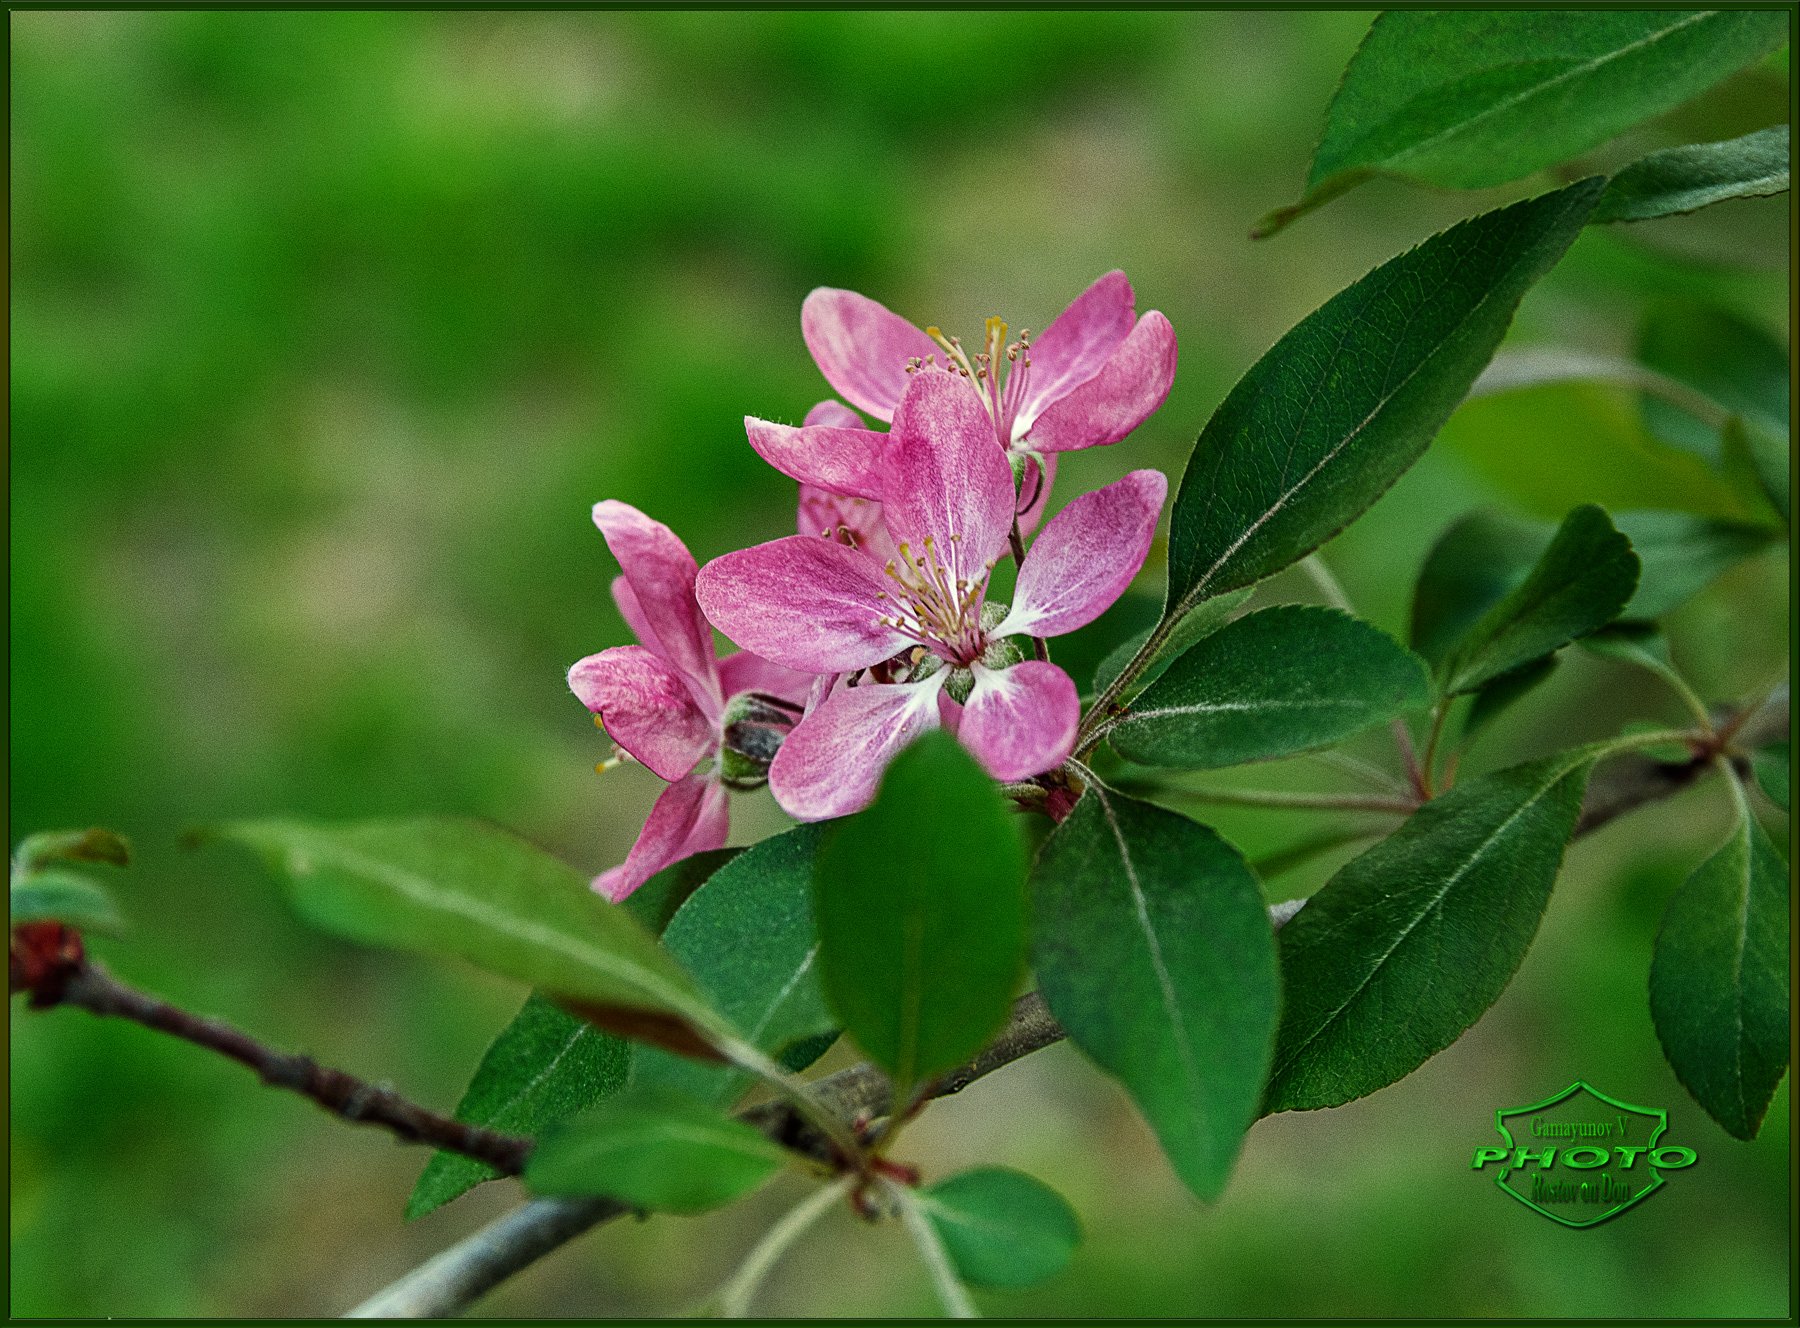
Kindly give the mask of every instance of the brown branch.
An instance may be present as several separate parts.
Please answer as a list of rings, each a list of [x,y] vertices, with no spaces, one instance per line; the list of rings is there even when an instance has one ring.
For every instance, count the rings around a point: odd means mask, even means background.
[[[95,961],[82,959],[62,974],[34,1005],[73,1005],[99,1016],[122,1017],[226,1056],[254,1070],[265,1084],[297,1093],[344,1120],[384,1128],[402,1140],[455,1151],[512,1176],[521,1173],[534,1141],[451,1120],[410,1102],[391,1089],[376,1086],[338,1069],[322,1066],[306,1056],[278,1051],[224,1022],[188,1012],[122,982]]]
[[[350,1317],[433,1318],[458,1314],[505,1280],[570,1239],[631,1210],[605,1198],[562,1199],[532,1199],[437,1256],[350,1311]],[[1585,835],[1634,808],[1672,796],[1703,776],[1712,765],[1710,754],[1671,764],[1633,756],[1610,763],[1604,777],[1592,780],[1574,836]],[[1066,1036],[1036,992],[1017,1000],[1007,1026],[979,1056],[933,1084],[931,1098],[954,1094],[997,1069],[1062,1040]],[[891,1086],[882,1072],[866,1062],[826,1077],[809,1086],[819,1101],[847,1122],[879,1116],[891,1107]],[[1743,751],[1776,740],[1789,730],[1789,706],[1784,688],[1720,729],[1734,734],[1734,746]],[[829,1159],[828,1147],[788,1104],[775,1101],[740,1113],[745,1119],[786,1145]],[[1270,906],[1271,923],[1277,930],[1299,911],[1303,901],[1290,901]]]

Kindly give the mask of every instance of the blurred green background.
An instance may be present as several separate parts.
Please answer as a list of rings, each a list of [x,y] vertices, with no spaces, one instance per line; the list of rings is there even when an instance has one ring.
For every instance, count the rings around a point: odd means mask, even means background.
[[[561,679],[576,657],[627,638],[605,590],[615,570],[586,512],[602,496],[629,500],[676,527],[701,559],[792,530],[792,489],[744,444],[744,413],[795,420],[826,391],[799,338],[799,302],[815,284],[855,286],[919,321],[969,330],[990,312],[1039,328],[1095,275],[1119,265],[1179,333],[1182,366],[1168,404],[1129,443],[1068,461],[1059,500],[1145,464],[1178,473],[1197,429],[1236,377],[1291,324],[1368,268],[1461,216],[1554,182],[1545,177],[1479,196],[1372,183],[1263,244],[1245,238],[1254,218],[1296,195],[1333,86],[1370,19],[1366,13],[13,13],[12,48],[11,833],[102,823],[130,834],[141,859],[120,884],[131,932],[95,947],[126,978],[448,1109],[523,993],[470,971],[356,949],[303,931],[250,860],[180,847],[182,829],[237,814],[460,813],[494,818],[596,870],[620,859],[659,785],[643,770],[591,771],[607,747]],[[1400,1085],[1349,1107],[1260,1124],[1225,1201],[1207,1210],[1185,1197],[1121,1093],[1065,1046],[1031,1058],[930,1112],[916,1133],[926,1170],[1005,1162],[1052,1180],[1076,1202],[1089,1234],[1070,1271],[1036,1292],[983,1298],[992,1314],[1777,1315],[1790,1312],[1787,1088],[1758,1143],[1732,1142],[1685,1096],[1659,1055],[1644,996],[1650,944],[1664,899],[1725,830],[1725,791],[1708,785],[1576,846],[1542,936],[1504,1000],[1469,1036]],[[11,1308],[14,1315],[336,1314],[517,1198],[502,1182],[407,1227],[400,1209],[424,1155],[333,1121],[203,1053],[72,1011],[34,1016],[14,1003],[11,1033]],[[1457,513],[1493,501],[1549,518],[1584,500],[1729,513],[1739,500],[1694,458],[1650,442],[1632,400],[1607,388],[1552,388],[1472,404],[1420,465],[1326,555],[1366,617],[1402,633],[1411,577],[1432,536]],[[1518,339],[1627,352],[1651,303],[1683,295],[1724,305],[1787,340],[1787,198],[1589,235],[1525,306]],[[1626,1218],[1587,1232],[1554,1227],[1467,1171],[1499,1108],[1539,1099],[1577,1078],[1672,1114],[1672,1133],[1702,1160]],[[779,1188],[724,1214],[614,1226],[555,1255],[486,1301],[484,1314],[611,1315],[677,1312],[724,1275],[791,1192]],[[1676,656],[1710,696],[1737,697],[1784,674],[1789,628],[1785,547],[1742,565],[1671,620]],[[760,1306],[784,1314],[929,1312],[929,1289],[900,1236],[841,1218],[782,1266]],[[1470,762],[1481,765],[1679,711],[1649,678],[1574,658]],[[1753,130],[1787,117],[1787,51],[1594,158]],[[1253,857],[1307,831],[1283,813],[1223,812],[1215,819]],[[740,843],[782,823],[765,794],[735,802]],[[1334,778],[1295,763],[1249,772],[1257,785]],[[1309,891],[1331,862],[1277,880],[1275,894]],[[1292,574],[1261,593],[1312,597]]]

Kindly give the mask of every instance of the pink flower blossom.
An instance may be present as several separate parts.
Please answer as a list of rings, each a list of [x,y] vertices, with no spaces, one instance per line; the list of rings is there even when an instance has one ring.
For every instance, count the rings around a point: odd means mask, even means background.
[[[1054,476],[1056,453],[1119,442],[1163,403],[1176,368],[1176,342],[1168,320],[1155,310],[1136,318],[1134,291],[1123,273],[1115,270],[1095,281],[1034,341],[1026,331],[1008,343],[1006,324],[998,318],[987,319],[984,348],[970,355],[956,337],[918,328],[868,297],[838,288],[816,288],[802,306],[802,329],[806,344],[827,380],[848,402],[884,423],[891,423],[912,372],[941,358],[987,414],[991,435],[1013,463],[1018,479],[1017,509],[1022,530],[1029,532],[1041,517]],[[746,430],[753,447],[776,468],[808,485],[841,495],[871,499],[885,439],[846,408],[834,406],[828,418],[816,408],[800,428],[747,417]]]
[[[813,680],[744,651],[717,659],[711,631],[694,598],[696,562],[673,531],[626,504],[608,500],[595,505],[592,516],[624,572],[611,586],[621,613],[641,644],[603,650],[576,663],[567,674],[571,690],[601,720],[612,741],[670,785],[658,798],[626,861],[596,877],[593,888],[617,903],[664,867],[692,854],[724,846],[728,831],[727,788],[759,786],[783,734],[793,723]]]
[[[909,377],[867,492],[883,502],[883,518],[898,550],[885,565],[837,541],[797,535],[726,555],[700,571],[695,591],[708,619],[741,645],[796,672],[863,676],[855,686],[842,682],[819,699],[783,744],[770,769],[770,788],[785,811],[805,821],[842,815],[868,803],[887,761],[920,731],[946,723],[997,779],[1016,781],[1052,769],[1069,755],[1079,717],[1077,690],[1068,675],[1048,661],[1024,660],[1008,636],[1059,636],[1091,622],[1117,599],[1143,564],[1166,493],[1166,477],[1145,469],[1073,502],[1043,529],[1023,561],[1011,607],[985,604],[989,574],[1008,546],[1016,510],[1011,467],[994,441],[993,420],[962,377],[927,367]]]

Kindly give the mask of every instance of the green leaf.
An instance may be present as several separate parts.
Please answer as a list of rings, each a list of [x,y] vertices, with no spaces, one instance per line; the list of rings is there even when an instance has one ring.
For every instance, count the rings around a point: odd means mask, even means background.
[[[537,1137],[549,1126],[624,1088],[634,1052],[629,1043],[567,1013],[535,991],[486,1051],[457,1108],[454,1119],[515,1134]],[[661,934],[675,908],[714,871],[737,855],[736,849],[696,854],[656,873],[621,905],[654,933]],[[407,1203],[406,1218],[418,1218],[499,1174],[491,1168],[462,1154],[439,1149],[427,1163]]]
[[[606,1196],[641,1210],[692,1213],[722,1206],[760,1186],[785,1165],[791,1155],[751,1126],[670,1091],[636,1091],[608,1100],[552,1129],[533,1152],[524,1175],[528,1186],[540,1194]]]
[[[1521,666],[1486,682],[1477,689],[1462,723],[1462,739],[1465,744],[1469,743],[1503,714],[1549,679],[1559,662],[1555,656],[1546,656]]]
[[[1752,753],[1751,760],[1757,784],[1772,802],[1785,809],[1790,807],[1791,752],[1789,742],[1784,740],[1764,747]]]
[[[812,904],[813,866],[824,827],[809,825],[761,841],[719,870],[681,906],[663,934],[664,947],[685,967],[711,1002],[757,1049],[774,1056],[802,1041],[832,1032],[837,1026],[824,1001],[817,974],[818,943]],[[739,1096],[749,1077],[739,1070],[708,1065],[648,1048],[639,1051],[631,1074],[634,1084],[668,1087],[698,1101],[723,1105]]]
[[[1201,639],[1225,626],[1232,616],[1251,597],[1252,589],[1245,588],[1200,603],[1186,614],[1138,677],[1135,685],[1120,695],[1120,700],[1127,700],[1162,675],[1172,662]],[[1093,685],[1095,693],[1103,692],[1117,677],[1150,637],[1153,627],[1136,634],[1122,643],[1106,656],[1095,670]]]
[[[1612,621],[1631,597],[1638,579],[1638,557],[1602,509],[1588,504],[1572,510],[1523,582],[1483,613],[1444,662],[1441,671],[1443,693],[1448,696],[1472,691],[1490,680],[1527,664]]]
[[[1503,184],[1585,153],[1631,127],[1679,105],[1787,40],[1785,11],[1457,10],[1393,10],[1379,15],[1348,67],[1330,108],[1301,201],[1265,217],[1254,234],[1266,235],[1378,173],[1431,185],[1469,189]]]
[[[653,875],[624,901],[623,907],[655,935],[662,936],[673,917],[699,887],[744,851],[740,848],[729,848],[699,853],[677,862]]]
[[[1331,608],[1283,605],[1260,610],[1214,632],[1174,661],[1161,678],[1139,696],[1128,715],[1107,732],[1120,755],[1142,764],[1204,769],[1273,758],[1326,746],[1429,701],[1428,679],[1419,659],[1372,626]]]
[[[1027,1287],[1055,1275],[1065,1267],[1082,1237],[1081,1225],[1072,1207],[1054,1190],[1022,1172],[1000,1168],[981,1168],[958,1173],[921,1191],[917,1196],[962,1281],[980,1287]]]
[[[1239,854],[1212,830],[1167,810],[1112,794],[1095,784],[1043,844],[1032,877],[1034,964],[1042,996],[1075,1045],[1121,1082],[1156,1132],[1178,1175],[1195,1194],[1210,1201],[1222,1191],[1263,1091],[1279,1002],[1272,932],[1260,886]]]
[[[465,959],[487,970],[528,983],[590,1020],[643,1040],[655,1040],[698,1054],[734,1035],[699,996],[690,979],[628,912],[599,898],[579,873],[531,844],[489,825],[444,819],[326,825],[280,821],[235,822],[216,829],[215,836],[256,849],[285,881],[298,909],[315,925],[366,943]]]
[[[80,831],[58,831],[40,832],[26,837],[17,847],[13,856],[13,871],[31,872],[54,862],[95,863],[122,867],[129,864],[129,846],[122,836],[102,828],[91,828]]]
[[[1686,601],[1735,564],[1767,548],[1779,537],[1771,528],[1744,523],[1699,517],[1680,512],[1644,511],[1617,514],[1616,528],[1628,538],[1642,566],[1638,586],[1622,613],[1628,619],[1656,619]]]
[[[535,991],[486,1051],[456,1111],[455,1120],[529,1137],[621,1090],[632,1058],[629,1044],[565,1012]],[[461,1154],[440,1150],[426,1164],[407,1202],[406,1215],[409,1220],[432,1211],[499,1173],[485,1164]]]
[[[1361,514],[1420,456],[1491,356],[1523,293],[1558,260],[1580,230],[1603,182],[1593,179],[1465,221],[1384,264],[1330,300],[1282,338],[1238,383],[1202,431],[1184,474],[1171,516],[1168,615],[1181,615],[1203,599],[1258,581],[1304,556]]]
[[[1003,1024],[1023,968],[1025,856],[1013,817],[998,789],[952,736],[935,730],[912,744],[890,764],[871,808],[830,825],[818,854],[815,888],[822,986],[845,1031],[894,1079],[899,1095],[974,1055]]]
[[[1739,198],[1769,196],[1789,190],[1789,128],[1785,123],[1725,141],[1690,145],[1654,152],[1625,167],[1613,177],[1592,216],[1593,223],[1634,222],[1693,212],[1708,205]]]
[[[97,883],[71,871],[55,867],[45,867],[12,877],[10,890],[9,919],[11,926],[40,921],[55,921],[79,929],[116,933],[123,928],[123,919],[109,892]]]
[[[1739,822],[1728,842],[1701,865],[1670,900],[1656,941],[1650,976],[1651,1012],[1666,1058],[1694,1099],[1735,1138],[1754,1139],[1789,1060],[1789,874],[1780,852],[1741,801]]]
[[[1550,527],[1485,509],[1461,517],[1444,531],[1427,555],[1415,587],[1410,620],[1411,648],[1435,666],[1441,665],[1479,619],[1522,583],[1551,537]]]
[[[1651,308],[1640,330],[1636,354],[1645,365],[1780,440],[1784,451],[1789,435],[1790,386],[1787,348],[1762,328],[1724,310],[1692,300],[1666,300]],[[1646,394],[1642,402],[1643,418],[1653,434],[1716,465],[1722,460],[1720,431],[1716,422],[1690,410],[1681,409],[1661,395]]]
[[[1265,1110],[1269,1112],[1340,1105],[1397,1081],[1458,1038],[1499,997],[1534,937],[1577,817],[1594,752],[1582,749],[1466,781],[1419,809],[1398,831],[1342,867],[1279,934],[1285,1004]]]

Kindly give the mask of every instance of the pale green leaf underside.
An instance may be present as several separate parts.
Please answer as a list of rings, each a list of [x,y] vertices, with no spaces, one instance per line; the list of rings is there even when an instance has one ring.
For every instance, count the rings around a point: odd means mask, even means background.
[[[1642,221],[1692,212],[1713,204],[1740,198],[1769,196],[1789,190],[1789,126],[1779,125],[1727,141],[1689,145],[1651,153],[1615,174],[1592,215],[1594,223]]]
[[[1058,1193],[1033,1178],[1011,1169],[983,1168],[957,1173],[919,1192],[918,1198],[962,1281],[980,1287],[1025,1287],[1044,1280],[1064,1268],[1083,1234],[1076,1214]]]
[[[789,1154],[753,1127],[671,1092],[637,1092],[609,1100],[551,1130],[534,1151],[525,1171],[528,1186],[542,1194],[607,1196],[634,1207],[652,1211],[697,1212],[726,1203],[761,1185],[787,1162]]]

